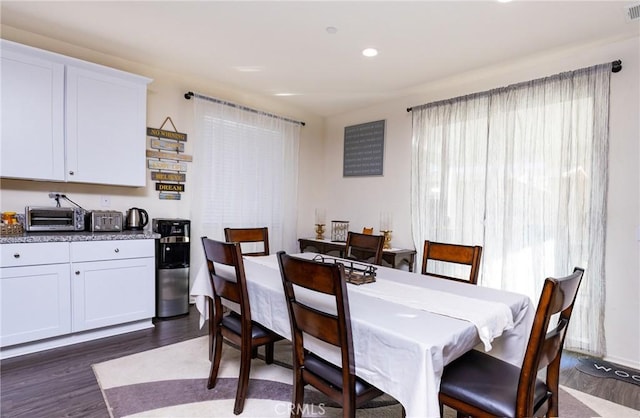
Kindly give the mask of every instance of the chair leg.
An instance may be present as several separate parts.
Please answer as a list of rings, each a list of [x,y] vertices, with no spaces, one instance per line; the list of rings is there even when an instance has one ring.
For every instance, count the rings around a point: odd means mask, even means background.
[[[294,366],[293,398],[293,403],[290,418],[301,418],[303,409],[304,386],[304,382],[302,380],[302,372],[300,368]]]
[[[347,401],[345,405],[343,405],[343,417],[354,418],[355,418],[356,414],[355,400],[350,400],[352,401]]]
[[[221,359],[222,351],[222,343],[223,338],[221,332],[218,331],[214,338],[213,360],[212,358],[211,364],[210,373],[207,385],[207,389],[211,389],[215,387]]]
[[[268,364],[272,364],[274,359],[274,344],[273,342],[265,345],[265,363]]]
[[[214,317],[213,300],[207,296],[207,304],[209,319],[208,318],[209,336],[209,359],[211,362],[213,355],[214,345],[214,337],[216,330],[214,324]]]
[[[239,376],[234,409],[234,414],[238,415],[242,413],[248,389],[250,370],[252,354],[253,350],[251,346],[241,347],[241,351],[240,372]]]
[[[549,408],[546,415],[548,417],[557,417],[559,416],[558,399],[558,393],[554,393],[552,390],[552,395],[550,399],[548,401]]]
[[[258,349],[259,348],[255,347],[253,349],[252,347],[251,354],[251,358],[253,359],[257,358],[258,353]]]

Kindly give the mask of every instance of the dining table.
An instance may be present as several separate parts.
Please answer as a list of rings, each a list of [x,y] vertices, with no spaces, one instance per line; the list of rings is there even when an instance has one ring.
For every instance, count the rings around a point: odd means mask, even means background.
[[[407,417],[440,417],[438,397],[439,387],[444,366],[472,349],[482,350],[503,360],[519,366],[522,362],[535,312],[532,301],[528,296],[503,290],[463,283],[381,266],[375,266],[375,282],[361,284],[347,284],[356,375],[396,399],[404,408]],[[276,254],[265,256],[243,258],[252,319],[286,338],[291,340],[291,330],[282,281]],[[208,318],[208,304],[213,292],[207,268],[204,264],[197,274],[190,292],[200,313],[200,327]],[[305,348],[335,364],[340,365],[339,351],[318,340],[305,337]],[[292,256],[308,259],[321,258],[325,262],[342,262],[348,267],[350,260],[332,260],[314,253],[306,252]],[[226,267],[215,265],[218,273]]]

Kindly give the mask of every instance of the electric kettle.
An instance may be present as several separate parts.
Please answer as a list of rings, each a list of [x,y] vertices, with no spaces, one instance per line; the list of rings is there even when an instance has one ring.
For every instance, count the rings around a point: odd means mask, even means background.
[[[127,210],[125,228],[129,230],[141,230],[147,225],[149,220],[148,213],[143,209],[134,207]]]

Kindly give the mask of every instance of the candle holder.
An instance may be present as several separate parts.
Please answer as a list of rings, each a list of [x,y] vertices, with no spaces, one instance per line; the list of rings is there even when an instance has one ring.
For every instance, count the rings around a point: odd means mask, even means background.
[[[384,249],[391,249],[391,245],[392,231],[390,230],[381,230],[380,232],[383,234],[384,238],[383,250]]]
[[[321,224],[315,224],[316,239],[321,240],[325,239],[324,238],[324,236],[325,228],[324,230],[325,225],[320,223]]]

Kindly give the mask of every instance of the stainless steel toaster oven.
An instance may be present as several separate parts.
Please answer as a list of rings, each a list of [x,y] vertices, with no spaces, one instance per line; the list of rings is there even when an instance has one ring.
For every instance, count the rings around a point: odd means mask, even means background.
[[[27,206],[25,209],[25,230],[30,231],[85,231],[85,211],[79,208],[61,207],[45,207]]]

